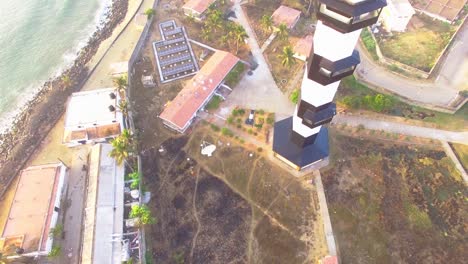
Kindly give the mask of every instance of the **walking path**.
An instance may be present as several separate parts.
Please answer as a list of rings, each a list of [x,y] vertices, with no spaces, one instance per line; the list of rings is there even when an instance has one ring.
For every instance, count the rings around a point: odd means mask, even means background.
[[[385,89],[405,98],[407,98],[415,102],[445,108],[456,98],[459,91],[468,89],[468,23],[465,23],[460,30],[452,42],[451,47],[447,56],[442,63],[439,75],[435,81],[412,80],[392,73],[383,67],[378,65],[371,59],[368,53],[361,45],[357,45],[361,56],[361,62],[356,71],[357,76],[360,80],[373,86]]]
[[[324,226],[324,230],[328,248],[328,255],[333,256],[337,256],[337,252],[336,245],[333,233],[332,226],[329,214],[326,198],[321,178],[320,172],[318,170],[314,171],[315,177],[315,185],[317,189],[318,199],[319,199],[320,213],[321,213]]]
[[[276,31],[272,33],[269,37],[264,43],[261,48],[261,50],[263,53],[275,38],[277,36],[277,32]]]
[[[468,185],[468,176],[466,172],[463,167],[458,158],[454,152],[452,148],[447,142],[443,141],[441,141],[443,147],[447,155],[447,156],[451,158],[455,165],[455,166],[460,173],[466,185],[467,183]]]
[[[342,114],[335,116],[332,122],[334,124],[345,124],[355,126],[363,125],[365,128],[375,130],[383,130],[389,132],[401,134],[418,137],[427,138],[451,142],[459,143],[463,144],[468,145],[468,131],[463,132],[459,132],[449,131],[431,128],[409,125],[403,123],[391,122],[375,119],[370,118],[362,116],[356,116],[348,114],[345,115]]]
[[[283,116],[292,114],[294,110],[294,106],[277,86],[275,82],[261,50],[254,36],[254,33],[240,5],[239,1],[236,1],[233,8],[237,17],[234,21],[242,25],[245,29],[249,37],[247,41],[253,56],[258,64],[258,67],[253,71],[253,75],[247,75],[242,79],[229,96],[229,102],[232,106],[239,105],[247,108],[256,109],[263,109],[269,112],[274,112],[278,115]]]

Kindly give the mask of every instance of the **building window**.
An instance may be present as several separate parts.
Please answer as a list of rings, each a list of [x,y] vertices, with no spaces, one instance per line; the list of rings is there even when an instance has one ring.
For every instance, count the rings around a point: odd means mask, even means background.
[[[332,73],[332,77],[334,77],[340,75],[344,73],[350,72],[354,70],[356,66],[354,64],[353,66],[339,70],[336,71]]]
[[[325,4],[321,4],[319,10],[320,13],[336,20],[344,23],[349,24],[351,23],[351,18],[340,14],[328,8]]]
[[[331,77],[332,72],[322,67],[320,67],[319,72],[321,74],[327,77]]]
[[[357,16],[353,18],[353,24],[357,23],[374,18],[378,16],[379,14],[380,9],[378,10],[377,10],[362,14],[362,15]]]

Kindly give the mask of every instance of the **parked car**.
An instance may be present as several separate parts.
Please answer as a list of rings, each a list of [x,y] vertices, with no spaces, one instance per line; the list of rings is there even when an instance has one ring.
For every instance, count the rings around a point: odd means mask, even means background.
[[[253,127],[254,123],[254,120],[255,110],[251,110],[249,115],[245,122],[248,125],[252,125]]]

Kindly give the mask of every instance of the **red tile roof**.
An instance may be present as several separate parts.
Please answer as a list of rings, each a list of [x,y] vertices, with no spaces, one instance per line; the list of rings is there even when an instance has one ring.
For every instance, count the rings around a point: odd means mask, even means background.
[[[177,126],[179,129],[183,130],[197,112],[204,104],[220,84],[235,65],[239,62],[239,58],[225,51],[216,51],[200,70],[184,87],[174,99],[174,100],[169,103],[159,117]]]
[[[294,53],[300,56],[304,56],[306,58],[309,56],[313,45],[313,35],[308,35],[303,38],[300,39],[296,44],[293,49]]]
[[[272,19],[275,25],[278,26],[283,23],[290,29],[294,27],[297,21],[301,14],[301,11],[282,5],[272,14]]]
[[[322,263],[323,264],[338,264],[338,260],[337,256],[327,256],[323,258]]]
[[[185,8],[191,9],[201,14],[205,12],[211,4],[215,2],[217,0],[190,0],[182,7]]]

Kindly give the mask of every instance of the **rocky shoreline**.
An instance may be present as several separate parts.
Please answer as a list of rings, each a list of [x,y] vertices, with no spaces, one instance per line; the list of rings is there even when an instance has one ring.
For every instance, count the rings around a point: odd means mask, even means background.
[[[101,42],[111,36],[114,29],[118,24],[122,22],[126,14],[128,7],[128,0],[113,0],[111,9],[108,15],[106,23],[101,27],[91,36],[86,45],[79,53],[73,64],[59,76],[44,83],[42,88],[26,105],[22,112],[16,116],[11,128],[0,135],[0,197],[1,197],[11,181],[22,168],[34,151],[60,118],[65,111],[66,107],[66,102],[71,93],[79,91],[87,79],[91,70],[86,66],[96,53]]]

